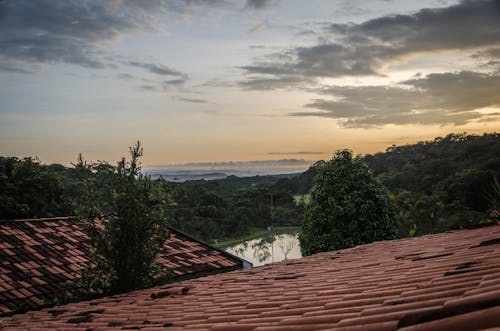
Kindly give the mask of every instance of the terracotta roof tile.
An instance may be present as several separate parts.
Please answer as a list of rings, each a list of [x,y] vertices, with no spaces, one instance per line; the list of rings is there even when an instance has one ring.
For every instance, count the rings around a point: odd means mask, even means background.
[[[4,318],[2,324],[5,330],[37,328],[67,329],[82,328],[101,329],[236,330],[325,330],[366,331],[421,330],[461,330],[492,329],[500,327],[500,239],[500,225],[483,228],[458,231],[409,239],[379,242],[336,252],[321,253],[294,261],[284,261],[256,268],[205,277],[116,296],[62,306]]]
[[[65,284],[78,277],[88,261],[85,252],[88,238],[83,230],[83,225],[72,218],[62,218],[4,221],[0,221],[0,315],[33,308],[46,304],[62,294],[73,295],[67,288]],[[189,236],[174,229],[170,229],[171,236],[159,253],[157,261],[165,272],[173,272],[174,277],[183,277],[191,275],[211,273],[238,269],[242,268],[242,260],[196,240]]]

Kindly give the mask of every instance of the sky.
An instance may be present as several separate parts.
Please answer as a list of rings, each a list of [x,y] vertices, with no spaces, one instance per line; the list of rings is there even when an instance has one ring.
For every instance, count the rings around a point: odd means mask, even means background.
[[[128,148],[139,139],[144,147],[143,165],[158,165],[184,163],[290,159],[316,160],[329,158],[336,149],[349,148],[358,154],[379,152],[394,144],[400,145],[460,132],[475,134],[500,130],[500,1],[496,0],[362,0],[240,0],[103,1],[97,0],[0,0],[0,155],[21,157],[37,156],[43,163],[71,164],[81,152],[87,160],[115,161],[128,153]]]

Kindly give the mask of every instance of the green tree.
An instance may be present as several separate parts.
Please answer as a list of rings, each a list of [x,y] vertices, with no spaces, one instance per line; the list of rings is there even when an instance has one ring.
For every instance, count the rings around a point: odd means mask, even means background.
[[[9,157],[0,157],[0,219],[6,219],[44,217],[65,216],[70,213],[70,208],[66,201],[59,174],[60,165],[52,165],[48,166],[40,164],[37,158],[33,158],[29,157],[21,159]]]
[[[375,241],[395,238],[398,230],[392,205],[385,188],[372,174],[366,165],[358,158],[353,158],[350,150],[340,150],[335,153],[334,157],[319,168],[311,194],[311,201],[306,207],[306,212],[299,237],[303,254],[308,255],[323,251],[331,251],[350,247]]]
[[[102,162],[87,164],[80,158],[74,169],[86,176],[82,205],[79,214],[82,219],[87,222],[90,238],[90,251],[92,264],[87,271],[83,278],[92,291],[96,291],[100,293],[119,293],[141,288],[152,284],[159,271],[155,263],[155,257],[169,235],[166,225],[165,208],[167,203],[165,193],[160,190],[161,186],[154,184],[149,177],[141,174],[139,159],[143,154],[143,150],[139,142],[130,149],[131,160],[127,161],[124,157],[115,166]]]

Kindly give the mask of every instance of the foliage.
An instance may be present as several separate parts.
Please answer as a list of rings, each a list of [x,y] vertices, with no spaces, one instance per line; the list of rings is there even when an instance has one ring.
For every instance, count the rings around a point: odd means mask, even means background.
[[[340,150],[335,153],[334,157],[319,168],[311,194],[311,201],[306,207],[305,217],[299,237],[303,254],[308,255],[319,252],[337,250],[375,241],[395,238],[397,231],[393,208],[387,192],[383,186],[372,174],[366,165],[358,158],[353,159],[350,150]]]
[[[385,152],[368,155],[360,158],[391,193],[391,200],[397,211],[398,226],[401,236],[422,234],[460,228],[469,224],[491,219],[490,214],[497,215],[499,197],[495,190],[494,178],[500,178],[500,134],[492,133],[480,135],[451,134],[445,137],[414,144],[390,147]],[[243,177],[230,176],[226,179],[211,181],[202,180],[182,183],[171,183],[161,180],[151,181],[152,188],[167,201],[174,200],[168,205],[167,212],[169,224],[203,240],[228,239],[243,236],[251,232],[253,228],[264,229],[271,225],[297,226],[302,218],[309,197],[307,193],[313,185],[314,176],[322,166],[323,161],[319,161],[302,174]],[[0,156],[0,219],[63,216],[81,213],[80,201],[83,196],[87,196],[87,181],[108,183],[112,180],[103,178],[114,171],[105,164],[101,163],[97,172],[96,165],[86,165],[82,158],[79,163],[82,167],[66,167],[57,164],[43,165],[35,158],[20,159]],[[94,192],[107,198],[105,189]]]
[[[141,173],[139,159],[143,155],[143,150],[138,141],[135,146],[130,148],[131,158],[129,162],[124,158],[115,166],[102,162],[86,164],[81,157],[75,167],[76,172],[85,178],[83,193],[81,197],[79,215],[81,219],[87,223],[90,236],[90,251],[92,263],[84,279],[93,291],[108,293],[118,293],[141,288],[151,284],[159,271],[155,264],[155,257],[167,238],[168,234],[165,212],[166,202],[165,193],[146,176]]]
[[[493,206],[491,199],[494,194],[494,179],[500,175],[500,133],[486,133],[482,135],[450,134],[443,138],[439,137],[431,141],[422,141],[415,144],[389,147],[385,152],[365,156],[363,160],[394,196],[399,215],[401,234],[405,235],[410,227],[414,228],[417,235],[460,228],[469,224],[476,223],[487,219],[488,212]]]
[[[500,209],[500,183],[497,177],[498,176],[495,176],[492,183],[491,184],[491,188],[490,192],[486,195],[486,197],[490,203],[490,208],[493,209]]]
[[[11,157],[0,157],[0,219],[14,219],[40,217],[67,216],[71,210],[70,205],[65,198],[64,193],[59,174],[61,168],[65,167],[58,165],[41,165],[37,159],[29,158],[18,159]]]
[[[494,180],[491,186],[491,193],[488,194],[487,197],[491,204],[491,206],[488,212],[488,220],[490,221],[494,221],[499,222],[500,220],[500,184],[497,177],[495,176]]]
[[[294,194],[303,195],[307,193],[312,188],[313,184],[313,180],[318,170],[324,163],[324,161],[317,161],[307,170],[299,175],[281,179],[273,186],[275,189],[284,190]]]
[[[297,225],[302,216],[304,206],[296,204],[291,194],[268,187],[244,188],[233,190],[226,190],[224,194],[219,194],[217,190],[212,189],[216,186],[208,182],[207,185],[186,183],[165,183],[176,205],[169,207],[169,221],[172,226],[203,240],[209,240],[239,237],[248,234],[253,227],[264,229],[270,226],[290,226]]]

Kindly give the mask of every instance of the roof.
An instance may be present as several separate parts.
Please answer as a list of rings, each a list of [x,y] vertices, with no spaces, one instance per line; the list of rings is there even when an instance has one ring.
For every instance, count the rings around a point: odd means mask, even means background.
[[[500,225],[431,235],[410,239],[378,242],[335,252],[321,253],[297,260],[289,260],[250,269],[209,276],[125,294],[20,314],[3,319],[2,324],[5,330],[25,329],[62,329],[103,330],[111,329],[172,330],[259,330],[263,331],[296,330],[372,330],[376,331],[403,330],[464,330],[483,329],[500,326]]]
[[[6,221],[0,221],[0,314],[11,313],[15,311],[21,311],[52,303],[62,295],[72,295],[75,290],[69,291],[65,284],[81,276],[81,272],[87,265],[86,249],[88,241],[88,237],[84,230],[84,225],[71,217]],[[197,276],[226,271],[239,269],[243,267],[243,260],[223,251],[201,242],[177,230],[170,228],[170,237],[158,254],[157,261],[164,272],[168,272],[175,279]]]

